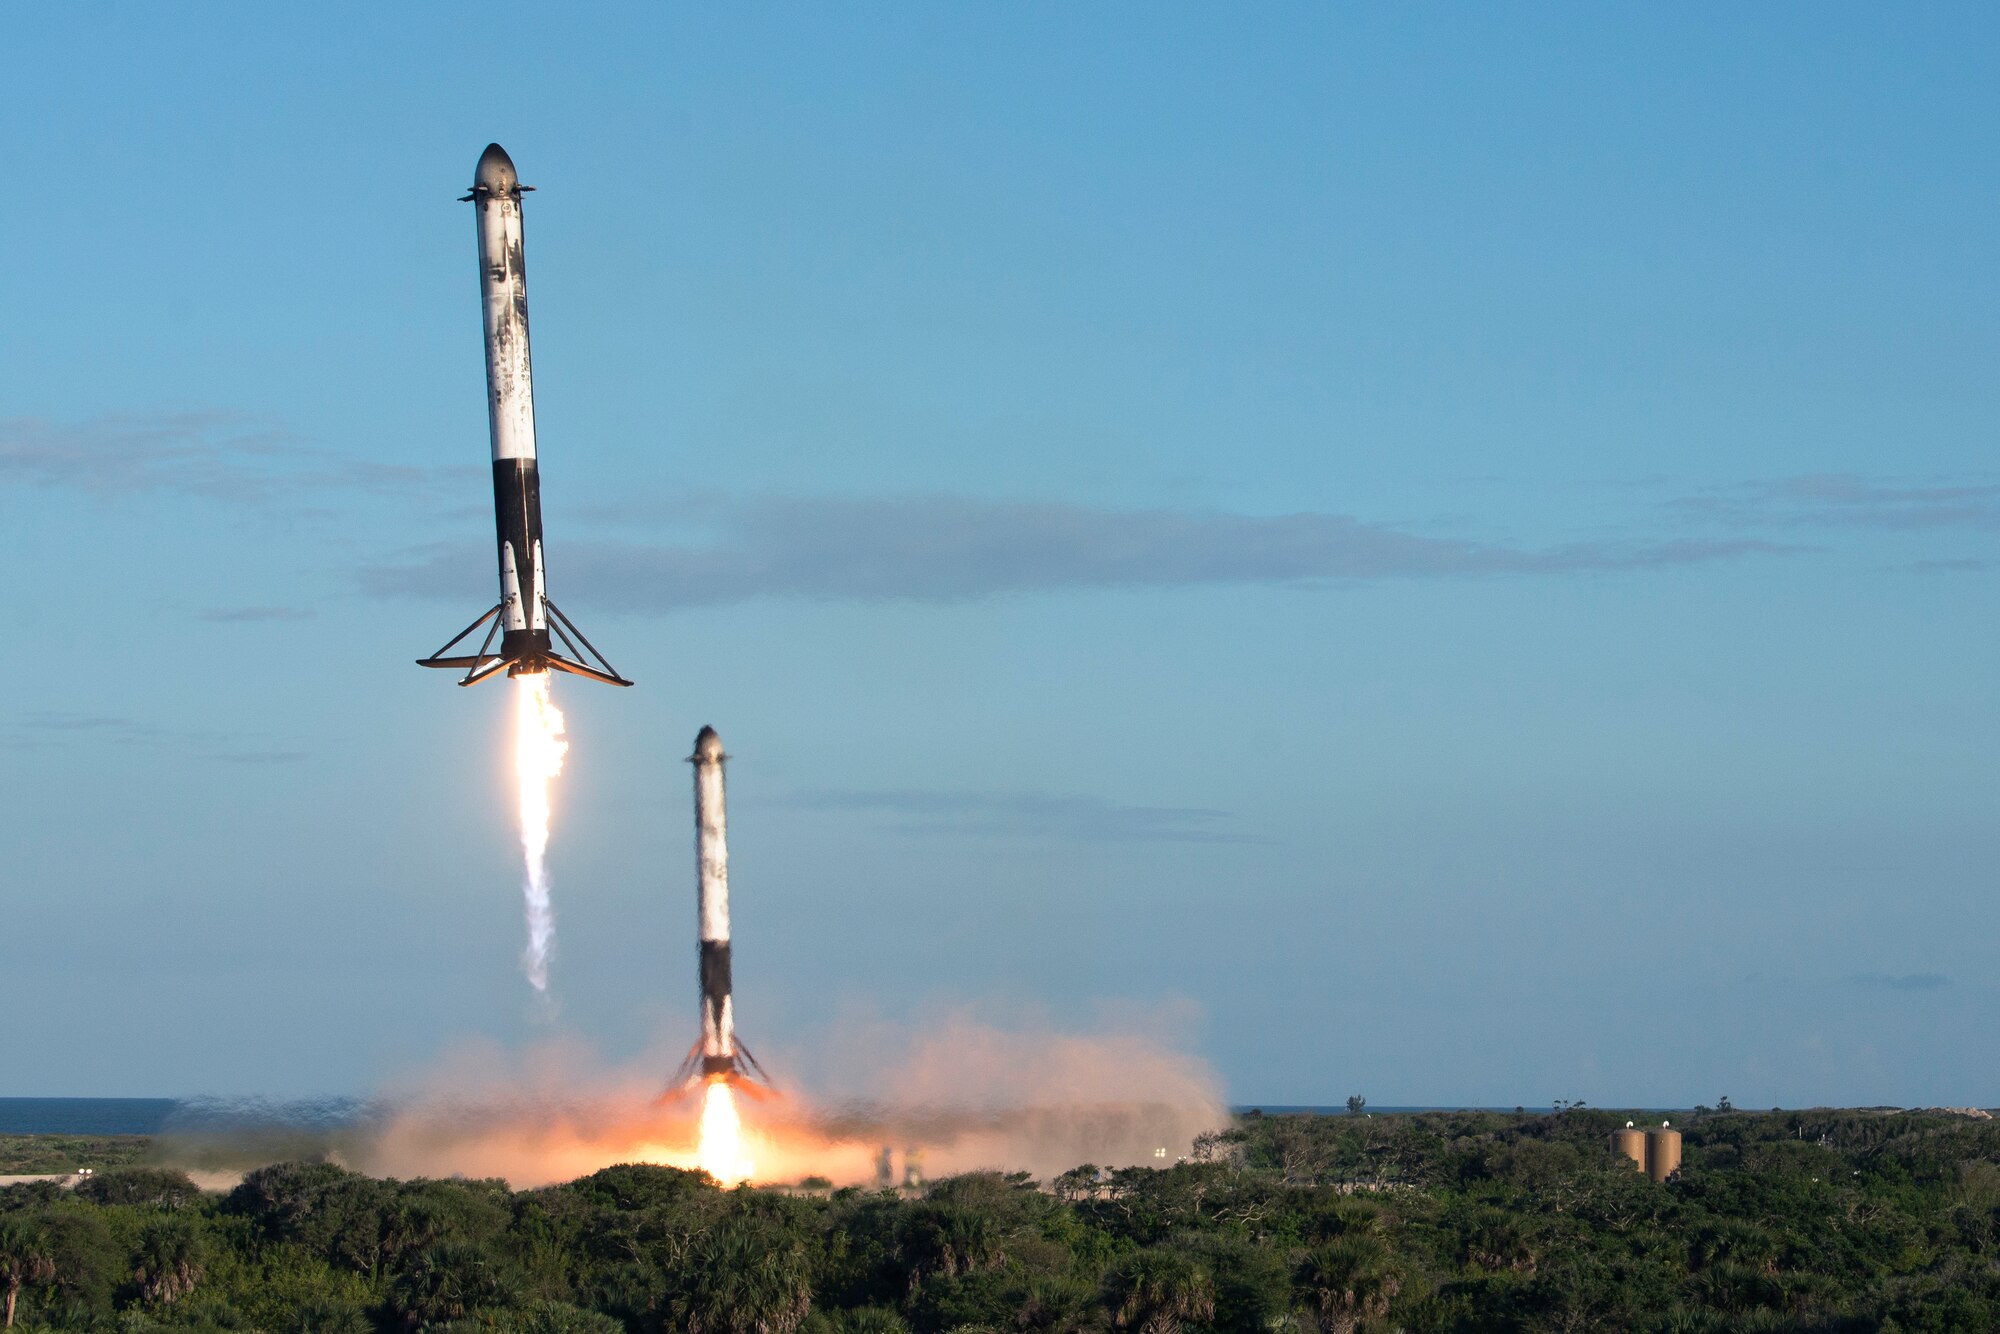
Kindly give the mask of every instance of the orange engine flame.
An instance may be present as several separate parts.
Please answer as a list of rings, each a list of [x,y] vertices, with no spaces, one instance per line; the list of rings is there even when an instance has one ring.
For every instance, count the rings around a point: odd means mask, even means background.
[[[732,1186],[748,1180],[755,1169],[747,1151],[743,1129],[730,1083],[726,1079],[717,1077],[706,1083],[699,1123],[697,1165],[722,1185]]]

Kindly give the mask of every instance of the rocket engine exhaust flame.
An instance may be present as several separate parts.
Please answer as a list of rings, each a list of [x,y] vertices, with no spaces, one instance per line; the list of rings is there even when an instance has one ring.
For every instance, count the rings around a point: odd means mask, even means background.
[[[722,1185],[733,1186],[750,1179],[755,1168],[746,1150],[742,1125],[735,1103],[730,1080],[723,1076],[709,1079],[703,1094],[696,1164]]]
[[[552,702],[550,673],[541,672],[516,677],[516,766],[521,837],[525,863],[524,888],[528,942],[523,958],[524,971],[537,993],[547,993],[549,956],[555,932],[546,860],[551,824],[550,783],[560,774],[568,746],[563,715]]]

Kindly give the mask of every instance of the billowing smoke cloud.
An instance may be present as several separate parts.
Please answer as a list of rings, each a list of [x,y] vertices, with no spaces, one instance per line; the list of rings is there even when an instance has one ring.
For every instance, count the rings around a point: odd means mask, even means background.
[[[920,1149],[927,1172],[946,1173],[979,1169],[1026,1170],[1043,1179],[1087,1162],[1102,1166],[1163,1165],[1188,1154],[1196,1135],[1228,1125],[1229,1116],[1219,1080],[1204,1062],[1171,1044],[1162,1031],[1172,1020],[1080,1033],[1059,1031],[1041,1024],[1001,1027],[961,1012],[934,1026],[897,1033],[892,1026],[876,1031],[886,1059],[872,1094],[864,1089],[826,1103],[810,1120],[816,1131],[831,1138],[904,1143]]]
[[[1107,1025],[1094,1032],[1060,1032],[1038,1024],[1002,1026],[957,1013],[921,1028],[862,1022],[817,1049],[835,1076],[816,1089],[773,1061],[784,1087],[773,1096],[740,1100],[756,1179],[774,1184],[821,1176],[842,1185],[872,1183],[886,1148],[900,1177],[909,1164],[932,1176],[986,1168],[1029,1171],[1042,1180],[1086,1162],[1102,1166],[1163,1165],[1188,1154],[1197,1135],[1228,1124],[1221,1086],[1210,1068],[1143,1024]],[[340,1134],[333,1150],[347,1164],[379,1175],[503,1177],[518,1188],[568,1180],[617,1162],[695,1164],[697,1101],[661,1095],[680,1053],[664,1046],[622,1066],[605,1064],[578,1042],[549,1042],[515,1055],[492,1046],[464,1048],[435,1068],[387,1090],[371,1120]]]

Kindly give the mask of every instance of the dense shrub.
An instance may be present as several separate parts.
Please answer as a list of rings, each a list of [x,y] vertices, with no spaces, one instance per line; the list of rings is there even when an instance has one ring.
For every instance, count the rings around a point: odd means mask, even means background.
[[[0,1285],[23,1328],[468,1334],[873,1334],[1299,1331],[1621,1329],[1672,1334],[1706,1331],[1962,1330],[2000,1328],[2000,1125],[1951,1115],[1826,1112],[1710,1115],[1687,1124],[1684,1172],[1659,1186],[1611,1155],[1604,1139],[1621,1115],[1574,1110],[1557,1115],[1253,1116],[1204,1144],[1203,1161],[1106,1173],[1086,1165],[1043,1186],[1019,1174],[971,1173],[910,1191],[720,1189],[703,1174],[641,1165],[614,1166],[563,1186],[517,1193],[494,1181],[379,1181],[327,1163],[284,1163],[254,1171],[227,1197],[203,1196],[183,1174],[155,1166],[106,1170],[71,1191],[43,1182],[0,1189]]]

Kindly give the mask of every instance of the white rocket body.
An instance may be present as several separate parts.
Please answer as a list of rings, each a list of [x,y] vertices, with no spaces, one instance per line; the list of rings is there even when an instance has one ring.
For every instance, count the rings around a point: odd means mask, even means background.
[[[751,1051],[737,1039],[733,1010],[727,828],[724,768],[727,757],[713,727],[703,727],[696,738],[693,755],[696,839],[698,963],[701,1035],[681,1064],[668,1097],[706,1082],[725,1080],[756,1097],[766,1096],[772,1085]]]
[[[724,766],[727,758],[715,730],[704,727],[697,739],[693,755],[696,821],[697,899],[699,967],[702,1033],[700,1051],[703,1075],[735,1073],[738,1065],[733,1025],[727,835]]]
[[[525,270],[522,198],[523,189],[510,158],[493,144],[480,159],[470,200],[475,205],[488,393],[489,422],[500,552],[500,627],[503,633],[502,656],[550,649],[542,571],[542,531]]]
[[[486,366],[500,598],[497,605],[420,665],[467,671],[460,684],[469,686],[504,669],[511,675],[529,675],[554,669],[617,685],[629,685],[547,598],[525,275],[522,195],[533,188],[521,185],[512,160],[499,145],[491,143],[480,158],[468,201],[475,205]],[[453,655],[451,650],[489,620],[495,623],[477,653]],[[552,640],[551,615],[568,654],[559,653]],[[501,639],[497,652],[490,651],[496,631]]]
[[[537,458],[525,282],[522,190],[510,160],[495,146],[490,146],[477,169],[474,195],[484,321],[492,457],[495,461]]]

